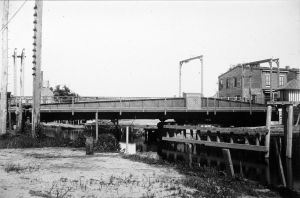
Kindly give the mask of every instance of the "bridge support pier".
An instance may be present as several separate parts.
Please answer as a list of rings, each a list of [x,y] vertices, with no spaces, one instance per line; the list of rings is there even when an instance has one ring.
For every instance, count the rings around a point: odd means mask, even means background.
[[[270,105],[268,105],[267,108],[266,124],[266,126],[268,130],[268,132],[265,137],[265,145],[267,149],[267,151],[265,155],[265,158],[269,158],[270,145],[270,141],[271,125],[271,120],[272,110],[272,106]]]
[[[292,158],[292,146],[293,130],[293,105],[291,104],[289,104],[286,109],[287,111],[288,109],[288,115],[287,122],[285,119],[284,124],[284,125],[288,126],[283,128],[288,130],[284,131],[286,139],[286,157],[288,158]]]

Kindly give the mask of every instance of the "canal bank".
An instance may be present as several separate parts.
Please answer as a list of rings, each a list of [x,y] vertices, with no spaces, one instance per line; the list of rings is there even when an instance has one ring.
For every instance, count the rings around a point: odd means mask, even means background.
[[[278,190],[284,191],[283,195],[291,195],[299,196],[300,186],[300,178],[299,161],[297,157],[300,153],[299,143],[300,141],[299,135],[295,135],[294,138],[293,156],[292,160],[286,159],[283,152],[281,156],[282,162],[282,169],[284,172],[286,187],[283,186],[283,181],[282,176],[280,173],[280,165],[276,157],[275,147],[277,139],[273,137],[271,139],[271,147],[269,160],[265,160],[263,153],[247,151],[233,150],[231,151],[234,170],[237,175],[251,180],[260,182],[262,184]],[[171,162],[184,163],[187,165],[193,164],[193,166],[207,167],[211,167],[219,171],[224,172],[226,168],[224,158],[221,149],[210,148],[208,147],[199,146],[197,154],[190,155],[187,149],[186,151],[183,143],[180,147],[179,143],[175,150],[174,143],[164,142],[161,147],[157,143],[157,139],[159,139],[159,135],[157,132],[157,128],[148,126],[145,128],[131,125],[129,132],[129,143],[135,146],[137,151],[142,152],[153,151],[159,153],[160,157]],[[120,135],[120,142],[126,142],[126,124],[118,128]],[[67,133],[71,136],[79,132],[75,132],[71,129],[65,129],[65,134]],[[95,133],[94,129],[92,127],[90,132]],[[60,134],[62,130],[58,130]],[[102,131],[101,126],[99,131]],[[109,129],[115,129],[114,127]]]

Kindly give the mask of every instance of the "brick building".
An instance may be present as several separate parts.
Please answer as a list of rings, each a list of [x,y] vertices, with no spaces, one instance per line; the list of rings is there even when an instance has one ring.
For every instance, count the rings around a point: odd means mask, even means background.
[[[272,73],[270,76],[270,67],[261,67],[259,63],[264,63],[276,60],[278,61],[278,59],[267,59],[265,60],[252,62],[238,65],[231,68],[226,72],[222,74],[218,77],[219,82],[218,97],[227,97],[239,99],[248,100],[251,98],[253,102],[264,103],[270,99],[270,87],[272,90],[273,96],[275,100],[279,97],[277,94],[277,89],[286,85],[290,81],[294,79],[299,79],[299,69],[286,67],[284,68],[272,67]]]

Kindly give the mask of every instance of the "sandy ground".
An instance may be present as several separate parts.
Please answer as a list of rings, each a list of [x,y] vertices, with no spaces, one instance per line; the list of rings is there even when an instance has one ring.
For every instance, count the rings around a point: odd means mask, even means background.
[[[149,165],[142,163],[130,161],[122,158],[121,154],[113,153],[97,153],[92,156],[86,156],[84,150],[77,150],[69,148],[38,148],[36,149],[4,149],[0,150],[0,198],[31,197],[134,197],[181,197],[182,194],[186,195],[191,194],[195,190],[186,188],[180,184],[180,179],[184,177],[175,170],[170,168]]]

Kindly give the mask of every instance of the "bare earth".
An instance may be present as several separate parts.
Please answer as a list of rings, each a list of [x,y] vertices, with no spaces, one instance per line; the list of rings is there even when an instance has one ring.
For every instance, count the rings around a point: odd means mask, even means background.
[[[31,197],[46,197],[50,198],[55,197],[174,197],[191,194],[196,190],[187,188],[179,183],[180,179],[184,177],[175,170],[170,168],[148,165],[143,163],[130,161],[121,157],[121,154],[113,153],[97,153],[92,156],[86,156],[85,151],[68,148],[37,148],[33,149],[0,149],[0,198]]]

